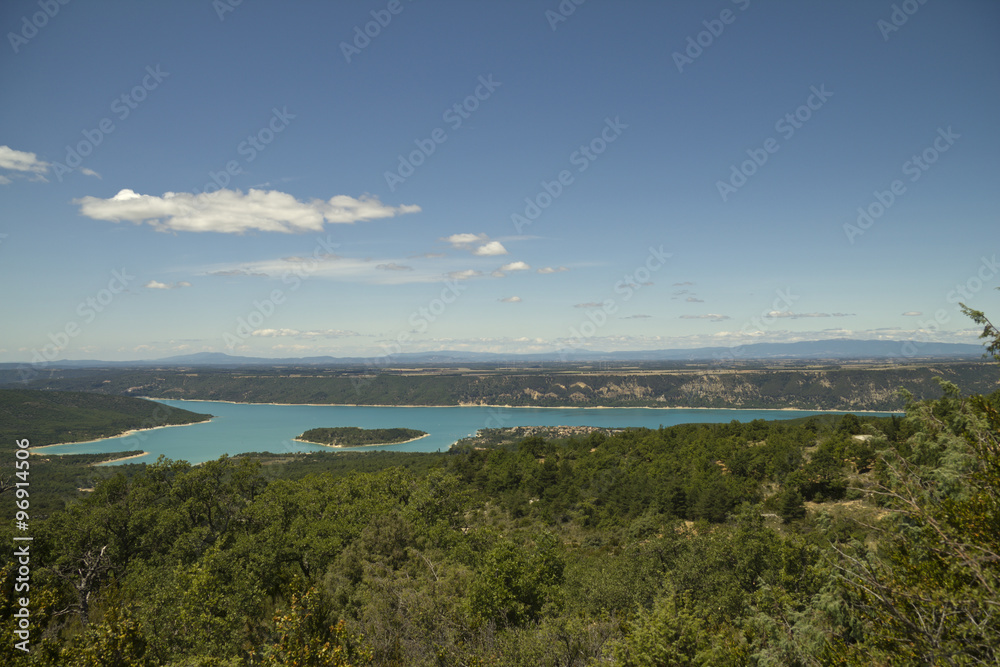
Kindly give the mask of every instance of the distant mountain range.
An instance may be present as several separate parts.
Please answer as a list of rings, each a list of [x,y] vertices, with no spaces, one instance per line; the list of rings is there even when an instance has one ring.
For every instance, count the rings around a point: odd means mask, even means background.
[[[65,360],[52,362],[46,367],[71,368],[184,367],[291,366],[332,366],[386,364],[412,365],[417,364],[582,362],[633,361],[822,360],[960,358],[982,358],[984,351],[982,345],[904,341],[832,339],[789,343],[765,343],[749,344],[738,347],[706,347],[700,348],[605,352],[569,350],[529,354],[501,354],[444,350],[440,351],[395,354],[384,357],[343,357],[321,356],[293,358],[269,358],[238,356],[210,352],[168,357],[160,359],[127,361]],[[27,365],[22,363],[3,363],[0,368],[15,368]]]

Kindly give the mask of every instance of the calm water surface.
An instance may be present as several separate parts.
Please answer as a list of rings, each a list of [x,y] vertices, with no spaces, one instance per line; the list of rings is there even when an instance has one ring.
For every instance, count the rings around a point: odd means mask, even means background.
[[[339,450],[292,441],[306,430],[321,427],[355,426],[363,428],[382,428],[401,427],[419,429],[430,434],[426,437],[406,444],[359,448],[355,450],[379,449],[430,452],[444,450],[461,438],[475,434],[478,429],[520,426],[557,426],[640,427],[655,428],[684,423],[714,423],[760,419],[789,419],[823,413],[811,411],[621,408],[599,409],[459,407],[375,407],[245,404],[205,401],[159,400],[164,404],[196,412],[215,415],[210,422],[144,431],[123,437],[58,446],[43,450],[47,454],[101,453],[128,450],[142,450],[150,453],[134,462],[153,462],[161,454],[171,459],[199,463],[227,455],[266,450],[273,453],[323,451],[335,454]]]

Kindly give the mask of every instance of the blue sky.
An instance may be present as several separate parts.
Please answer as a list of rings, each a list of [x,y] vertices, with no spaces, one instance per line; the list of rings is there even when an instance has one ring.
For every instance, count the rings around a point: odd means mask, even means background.
[[[151,358],[206,351],[263,356],[365,356],[442,349],[519,353],[558,349],[629,350],[837,338],[875,338],[975,342],[977,329],[956,310],[959,300],[988,313],[1000,311],[996,177],[1000,6],[993,2],[607,2],[262,2],[97,3],[12,0],[0,9],[4,43],[0,48],[0,271],[6,308],[0,330],[0,361]]]

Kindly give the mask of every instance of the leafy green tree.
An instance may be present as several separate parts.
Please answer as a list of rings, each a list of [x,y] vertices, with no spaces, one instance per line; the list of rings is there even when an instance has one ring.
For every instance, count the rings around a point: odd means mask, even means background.
[[[839,651],[844,658],[855,661],[862,655],[894,664],[993,664],[1000,659],[1000,546],[1000,414],[985,397],[962,398],[954,385],[942,381],[944,396],[941,400],[912,404],[907,419],[917,423],[919,431],[900,448],[885,449],[879,461],[880,483],[875,491],[891,513],[886,526],[878,530],[881,546],[874,549],[858,543],[852,548],[839,549],[838,573],[851,595],[852,612],[863,622],[863,642],[839,644]]]
[[[558,549],[556,538],[547,532],[537,536],[535,547],[529,550],[504,537],[484,556],[470,590],[470,599],[473,615],[485,622],[494,622],[502,626],[519,625],[537,619],[545,603],[552,599],[563,579],[564,571],[564,561]]]
[[[731,626],[712,627],[690,604],[686,596],[671,593],[660,598],[651,610],[641,612],[624,638],[612,644],[611,651],[616,664],[626,667],[721,666],[746,664],[748,657],[743,640]]]
[[[262,653],[262,664],[266,667],[284,667],[288,665],[296,665],[304,667],[360,667],[371,664],[373,659],[371,651],[365,648],[361,638],[350,634],[342,620],[333,626],[325,626],[325,606],[317,589],[311,588],[304,593],[292,595],[289,609],[275,617],[277,641],[265,647]]]
[[[984,327],[980,337],[987,340],[986,347],[987,353],[991,355],[1000,362],[1000,330],[997,329],[982,311],[971,309],[961,302],[960,306],[964,314],[969,317],[976,323]]]
[[[793,486],[786,486],[778,496],[778,514],[786,524],[805,517],[806,511],[804,504],[804,498],[797,488]]]

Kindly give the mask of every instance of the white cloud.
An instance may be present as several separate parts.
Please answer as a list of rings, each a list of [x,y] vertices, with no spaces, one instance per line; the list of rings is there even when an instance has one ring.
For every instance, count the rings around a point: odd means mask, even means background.
[[[442,258],[446,256],[444,253],[428,252],[423,253],[411,255],[407,257],[411,259],[424,258],[432,259],[435,258]]]
[[[499,270],[504,272],[511,271],[522,271],[531,269],[530,265],[522,261],[516,261],[503,265]]]
[[[466,233],[458,233],[439,239],[450,244],[455,248],[465,250],[469,250],[476,246],[473,252],[474,255],[481,256],[491,256],[508,254],[506,248],[498,241],[490,241],[488,235],[482,233],[478,234]]]
[[[420,211],[419,206],[409,205],[394,207],[384,205],[375,197],[365,195],[358,199],[338,194],[327,201],[317,200],[303,202],[284,192],[251,189],[245,194],[237,189],[198,194],[166,192],[163,196],[142,195],[125,188],[109,200],[89,196],[73,201],[80,206],[80,214],[94,219],[118,222],[125,220],[138,224],[146,222],[159,231],[219,232],[240,234],[256,230],[270,232],[297,233],[322,231],[325,223],[347,223],[391,217]]]
[[[4,145],[0,147],[0,168],[16,171],[41,175],[47,172],[50,164],[38,159],[35,153],[19,151]]]
[[[0,175],[0,185],[6,185],[12,183],[11,179],[8,178],[2,175]]]
[[[491,256],[508,254],[508,252],[504,246],[498,241],[491,241],[476,248],[473,254],[480,256]]]
[[[555,268],[553,267],[545,267],[537,269],[537,273],[542,274],[551,274],[559,272],[563,272],[568,271],[568,267],[560,266]]]
[[[454,280],[463,280],[484,275],[478,270],[466,269],[468,270],[456,271],[448,272],[448,276]]]
[[[178,288],[191,287],[191,283],[187,281],[181,281],[173,283],[165,283],[154,280],[151,280],[143,286],[147,289],[159,289],[166,290]]]
[[[518,296],[513,296],[509,297],[505,297],[498,300],[501,302],[506,303],[519,303],[523,300]]]
[[[920,311],[908,311],[901,314],[904,316],[921,316],[923,313]]]
[[[395,263],[385,263],[383,264],[379,264],[375,266],[375,270],[398,271],[413,271],[413,267],[402,265]]]
[[[704,300],[698,298],[693,296],[690,296],[685,299],[686,302],[697,303],[704,303]]]
[[[87,168],[81,168],[80,171],[82,174],[95,177],[102,180],[102,176],[94,170]]]
[[[646,314],[635,314],[629,316],[618,318],[621,319],[646,319],[651,318],[651,316]]]
[[[494,270],[491,274],[492,277],[497,278],[502,278],[506,276],[506,275],[507,274],[500,270]]]
[[[460,233],[439,239],[450,243],[454,248],[465,249],[474,244],[486,241],[490,238],[485,234]]]

